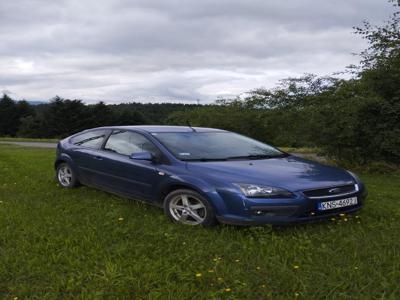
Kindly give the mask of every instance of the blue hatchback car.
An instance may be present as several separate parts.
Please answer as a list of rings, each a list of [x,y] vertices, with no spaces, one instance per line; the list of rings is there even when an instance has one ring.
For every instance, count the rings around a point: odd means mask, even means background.
[[[128,197],[145,201],[163,208],[165,213],[171,220],[184,224],[210,226],[220,223],[244,225],[263,224],[279,224],[319,220],[343,213],[355,212],[362,206],[367,194],[364,185],[357,176],[349,171],[307,160],[281,151],[271,146],[239,134],[219,129],[177,126],[119,126],[95,128],[78,133],[59,142],[55,164],[58,182],[62,187],[70,188],[83,184]]]

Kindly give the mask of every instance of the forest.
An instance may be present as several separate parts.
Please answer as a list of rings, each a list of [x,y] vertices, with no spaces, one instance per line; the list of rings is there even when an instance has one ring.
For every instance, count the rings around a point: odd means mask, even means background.
[[[56,97],[46,104],[31,105],[26,101],[17,101],[4,94],[0,100],[0,136],[47,138],[62,138],[84,129],[105,125],[163,124],[214,127],[235,131],[277,146],[294,147],[316,147],[328,155],[352,163],[362,165],[372,162],[381,162],[400,165],[400,20],[399,1],[393,1],[395,13],[382,25],[376,26],[366,21],[361,27],[354,28],[354,32],[368,42],[368,48],[359,54],[360,60],[359,65],[347,67],[343,72],[347,76],[319,76],[312,74],[305,74],[298,78],[289,78],[281,80],[273,89],[260,88],[248,91],[247,96],[230,99],[219,99],[210,105],[158,103],[128,103],[108,105],[102,102],[88,106],[80,100],[73,100]]]

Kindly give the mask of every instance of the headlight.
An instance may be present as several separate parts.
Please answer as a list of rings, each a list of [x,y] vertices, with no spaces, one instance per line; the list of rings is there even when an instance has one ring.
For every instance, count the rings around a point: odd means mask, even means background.
[[[268,186],[264,186],[252,184],[242,183],[233,183],[238,187],[239,187],[243,194],[248,197],[253,198],[289,198],[294,197],[292,193],[286,190],[279,188]]]

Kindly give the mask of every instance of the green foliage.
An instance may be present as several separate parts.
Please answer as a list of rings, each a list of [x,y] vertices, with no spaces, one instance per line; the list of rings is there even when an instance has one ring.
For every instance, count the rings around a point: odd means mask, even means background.
[[[188,110],[198,106],[193,105],[173,104],[146,104],[134,103],[115,105],[107,105],[102,102],[92,105],[86,105],[80,100],[72,100],[56,97],[48,104],[41,105],[30,108],[30,114],[20,114],[20,125],[9,135],[14,136],[17,134],[22,137],[61,138],[85,129],[102,126],[119,125],[156,124],[162,124],[170,112],[177,109]],[[3,111],[0,105],[0,113]],[[10,100],[12,104],[15,101]],[[5,115],[8,112],[4,110]]]
[[[386,21],[384,25],[379,26],[375,26],[367,21],[364,21],[363,27],[355,27],[355,33],[360,35],[369,42],[369,47],[361,53],[362,60],[361,62],[363,68],[368,70],[388,61],[399,55],[400,47],[400,0],[388,0],[393,3],[395,11],[390,18]]]
[[[16,133],[20,125],[20,119],[27,116],[32,113],[32,109],[26,101],[21,101],[17,102],[13,101],[10,97],[5,94],[0,99],[0,136],[15,136]]]
[[[54,150],[28,149],[0,145],[0,299],[126,299],[398,299],[400,295],[400,243],[398,237],[400,233],[399,210],[400,175],[380,175],[360,174],[369,189],[369,196],[365,209],[356,216],[345,216],[321,223],[299,226],[238,228],[228,226],[206,229],[174,224],[167,220],[161,209],[85,187],[69,190],[60,188],[55,182],[53,166]]]
[[[144,121],[140,124],[166,124],[169,115],[177,111],[189,111],[200,106],[193,104],[186,104],[164,103],[143,103],[133,102],[131,103],[125,103],[113,105],[109,105],[115,113],[119,113],[130,112],[128,113],[135,112],[141,114]],[[123,124],[131,124],[130,122],[126,122]],[[118,117],[117,119],[118,123],[119,121]]]
[[[168,120],[167,120],[169,124],[173,124],[186,126],[190,124],[192,126],[200,126],[205,127],[220,128],[233,131],[244,134],[260,139],[264,139],[268,138],[268,132],[259,127],[262,122],[263,115],[257,111],[252,109],[243,110],[243,108],[232,105],[225,106],[213,105],[209,105],[197,108],[190,111],[178,112],[171,114]]]

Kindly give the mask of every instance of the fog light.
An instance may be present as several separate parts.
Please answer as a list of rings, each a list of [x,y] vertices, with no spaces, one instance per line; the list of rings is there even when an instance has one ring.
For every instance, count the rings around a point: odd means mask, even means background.
[[[257,215],[262,215],[264,212],[260,210],[256,210],[255,213]]]

